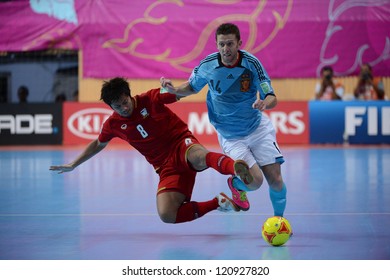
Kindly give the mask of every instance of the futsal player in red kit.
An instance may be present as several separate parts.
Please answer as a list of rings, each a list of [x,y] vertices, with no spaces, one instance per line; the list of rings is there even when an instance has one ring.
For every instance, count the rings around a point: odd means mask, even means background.
[[[233,181],[237,184],[249,184],[253,179],[249,172],[249,166],[242,160],[236,161],[223,154],[209,151],[199,143],[183,121],[165,105],[178,101],[176,95],[165,92],[161,89],[153,89],[139,95],[132,96],[127,80],[123,78],[114,78],[104,82],[101,91],[101,99],[115,111],[104,123],[101,132],[96,140],[92,141],[74,161],[68,164],[50,167],[50,169],[59,173],[68,172],[98,153],[105,148],[111,139],[118,137],[126,141],[141,153],[154,168],[160,179],[157,189],[157,211],[162,221],[166,223],[181,223],[191,221],[204,215],[209,212],[217,209],[223,211],[241,211],[239,194],[231,182]],[[234,200],[223,193],[208,201],[198,202],[191,200],[196,174],[210,167],[225,175],[237,176],[242,180],[228,180]]]

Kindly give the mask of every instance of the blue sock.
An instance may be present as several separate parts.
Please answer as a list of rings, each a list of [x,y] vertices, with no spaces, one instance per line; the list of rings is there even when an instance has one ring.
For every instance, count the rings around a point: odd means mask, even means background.
[[[285,208],[286,208],[286,196],[287,190],[285,184],[283,184],[283,187],[281,191],[279,192],[277,192],[269,188],[270,197],[273,207],[275,216],[283,216]]]
[[[241,191],[247,191],[245,192],[252,191],[252,190],[247,187],[238,177],[234,176],[232,182],[234,188]]]

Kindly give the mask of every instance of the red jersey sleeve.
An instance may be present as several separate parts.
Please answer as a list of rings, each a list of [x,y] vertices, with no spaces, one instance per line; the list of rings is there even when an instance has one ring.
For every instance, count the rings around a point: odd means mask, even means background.
[[[101,131],[98,137],[98,140],[103,143],[109,142],[114,136],[114,135],[112,132],[110,124],[110,119],[112,118],[112,114],[104,123],[102,127]]]
[[[157,89],[150,90],[154,93],[152,96],[160,101],[157,101],[164,104],[169,104],[173,103],[177,101],[177,96],[174,94],[169,93],[164,91],[161,87]]]

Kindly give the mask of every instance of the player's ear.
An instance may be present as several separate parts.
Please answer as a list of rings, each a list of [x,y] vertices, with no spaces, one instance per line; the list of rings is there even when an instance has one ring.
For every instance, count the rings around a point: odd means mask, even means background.
[[[242,40],[239,40],[238,43],[238,47],[241,47],[242,43]]]

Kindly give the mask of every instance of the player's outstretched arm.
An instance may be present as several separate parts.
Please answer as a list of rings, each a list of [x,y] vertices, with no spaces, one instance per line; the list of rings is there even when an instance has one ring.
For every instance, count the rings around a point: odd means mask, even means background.
[[[164,88],[170,93],[174,94],[179,97],[185,97],[196,93],[192,88],[189,83],[188,81],[177,87],[174,87],[171,80],[161,77],[160,79],[160,83],[163,88]]]
[[[65,172],[69,172],[75,169],[77,166],[86,161],[98,153],[105,148],[108,143],[102,143],[97,139],[93,141],[92,141],[78,157],[71,163],[62,165],[54,166],[50,166],[49,170],[56,171],[60,174]]]

